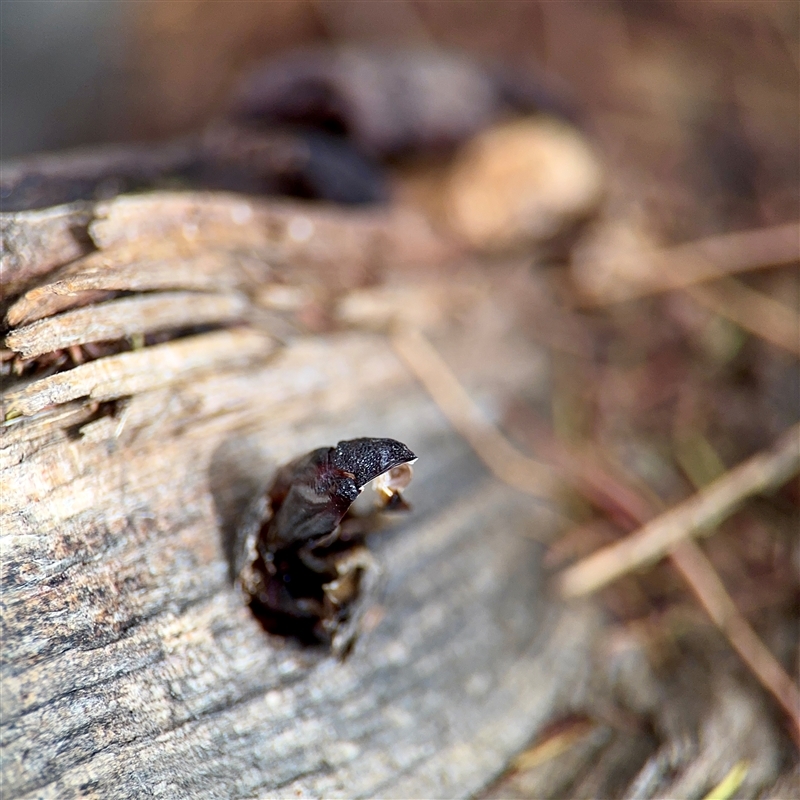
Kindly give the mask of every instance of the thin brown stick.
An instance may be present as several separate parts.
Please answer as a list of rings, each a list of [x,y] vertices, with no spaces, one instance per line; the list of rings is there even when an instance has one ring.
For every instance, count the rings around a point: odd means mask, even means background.
[[[763,686],[770,692],[789,715],[792,735],[800,750],[800,692],[780,663],[763,643],[736,606],[714,568],[701,549],[693,540],[687,539],[675,546],[668,554],[672,563],[701,603],[710,617]],[[658,497],[645,489],[635,489],[627,477],[618,478],[590,457],[558,452],[558,443],[553,443],[550,448],[558,464],[566,465],[576,487],[586,493],[586,489],[604,496],[609,502],[642,524],[653,518],[663,507]],[[618,473],[622,472],[620,466],[611,464],[609,468]]]
[[[625,556],[627,543],[653,526],[661,526],[669,535],[666,545],[658,536],[658,555],[668,555],[708,613],[755,676],[789,714],[793,735],[800,748],[800,723],[798,719],[798,690],[782,667],[738,610],[712,565],[694,542],[685,538],[721,521],[747,496],[784,483],[800,466],[800,424],[785,433],[771,452],[759,454],[728,473],[692,498],[658,517],[631,537],[585,559],[561,574],[562,592],[570,596],[569,580],[564,590],[564,577],[608,551],[615,553],[621,548]],[[556,491],[561,486],[543,465],[519,453],[495,426],[486,420],[441,356],[422,334],[412,329],[392,337],[394,349],[429,392],[450,421],[497,477],[518,489],[539,496]],[[655,497],[639,496],[638,492],[586,458],[560,451],[552,441],[549,448],[559,465],[559,470],[580,490],[607,496],[612,503],[640,522],[657,513],[659,502]],[[594,588],[645,562],[631,560],[626,567]],[[592,575],[579,572],[585,587]]]
[[[439,354],[422,333],[414,329],[407,329],[392,336],[393,349],[426,389],[453,426],[471,446],[480,459],[500,480],[525,493],[540,497],[552,497],[561,485],[547,466],[520,453],[484,415]]]
[[[772,450],[759,453],[730,471],[691,497],[657,517],[626,538],[587,557],[563,572],[560,579],[560,590],[565,597],[575,597],[587,594],[601,588],[622,575],[659,559],[684,539],[710,531],[733,512],[745,498],[782,485],[800,470],[800,425],[795,425],[780,438]]]
[[[590,298],[585,305],[604,305],[691,286],[734,274],[771,266],[791,263],[800,259],[800,226],[795,222],[770,227],[719,235],[672,247],[643,253],[640,262],[641,270],[634,280],[614,282],[613,292]]]
[[[793,737],[800,747],[800,693],[779,662],[740,613],[713,566],[697,543],[692,540],[684,540],[669,553],[673,562],[715,624],[720,628],[739,655],[760,681],[771,693],[788,714],[791,721]]]
[[[725,278],[707,285],[687,287],[686,291],[694,301],[717,314],[733,322],[745,330],[795,355],[800,357],[800,316],[791,308],[733,278]]]

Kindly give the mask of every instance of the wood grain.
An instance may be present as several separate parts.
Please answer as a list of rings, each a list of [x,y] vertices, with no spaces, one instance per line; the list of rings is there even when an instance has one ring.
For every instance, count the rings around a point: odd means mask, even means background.
[[[162,292],[157,294],[125,298],[79,309],[35,322],[22,328],[17,328],[6,337],[6,346],[18,353],[21,358],[28,359],[63,348],[95,342],[113,340],[161,331],[232,322],[243,317],[247,306],[245,298],[232,294],[176,292]]]
[[[571,657],[578,672],[588,621],[580,616],[564,617],[543,598],[536,541],[554,521],[487,478],[432,405],[411,383],[384,343],[359,335],[290,347],[273,362],[246,376],[222,373],[172,391],[141,392],[131,400],[125,427],[115,439],[118,420],[110,420],[105,438],[94,432],[33,453],[3,476],[21,488],[4,508],[3,687],[4,797],[142,796],[147,788],[158,796],[248,797],[255,794],[349,796],[459,796],[479,789],[534,732],[575,677],[562,663]],[[376,431],[411,442],[420,452],[414,515],[395,529],[376,535],[376,548],[388,578],[381,600],[383,619],[345,664],[265,635],[229,584],[224,539],[235,523],[237,497],[267,478],[270,466],[320,443]],[[151,417],[154,404],[165,412]]]
[[[76,229],[85,231],[91,215],[89,203],[76,203],[36,211],[0,214],[0,299],[4,299],[17,292],[33,279],[88,252],[93,248],[88,236],[76,235]]]
[[[396,355],[385,335],[356,330],[296,333],[279,341],[260,325],[224,328],[90,361],[49,376],[18,379],[1,396],[10,418],[0,429],[0,541],[2,548],[2,782],[2,795],[9,798],[138,797],[460,797],[484,788],[553,714],[575,702],[583,687],[594,616],[581,606],[568,610],[548,599],[539,562],[541,545],[559,524],[557,512],[492,480]],[[420,455],[409,496],[414,512],[370,537],[386,576],[365,633],[346,662],[264,632],[231,584],[231,544],[239,516],[278,465],[314,447],[361,435],[396,437]],[[213,219],[199,244],[179,241],[188,200],[163,198],[120,200],[119,229],[102,228],[116,211],[93,211],[100,250],[61,268],[24,294],[7,343],[29,354],[59,347],[100,323],[129,334],[130,321],[107,311],[133,302],[141,334],[186,316],[186,307],[238,292],[246,308],[276,274],[257,243],[232,249],[226,222],[215,235]],[[277,286],[296,286],[301,294],[343,303],[353,273],[335,236],[361,241],[373,217],[340,212],[326,252],[287,254]],[[89,273],[126,292],[128,297],[53,314],[59,286],[84,275],[86,291],[98,290]],[[505,363],[473,356],[459,371],[466,382],[480,385],[494,369],[506,374],[504,387],[528,383],[532,373],[523,347]],[[498,314],[476,309],[469,334],[491,350]],[[180,284],[207,253],[218,269],[205,272],[204,292]],[[439,343],[465,343],[458,326],[438,320]],[[180,278],[167,290],[135,282],[171,270]],[[487,292],[468,292],[459,303],[487,303]],[[165,241],[146,252],[148,226]],[[226,198],[210,199],[207,206],[223,217]],[[149,213],[167,208],[176,214],[170,224]],[[253,270],[242,269],[241,253],[252,259]]]

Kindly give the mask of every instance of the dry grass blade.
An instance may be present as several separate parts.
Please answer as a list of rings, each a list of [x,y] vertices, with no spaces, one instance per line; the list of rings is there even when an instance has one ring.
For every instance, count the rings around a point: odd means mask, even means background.
[[[500,480],[525,493],[538,497],[551,497],[558,492],[561,485],[547,466],[520,453],[485,417],[443,359],[422,333],[414,329],[408,329],[394,334],[392,341],[393,349],[427,390],[453,426],[465,439],[484,463]]]
[[[686,291],[694,301],[715,313],[731,321],[753,334],[795,355],[800,355],[800,318],[794,310],[785,305],[733,278],[725,278],[708,285],[687,287]]]
[[[668,554],[673,565],[685,580],[710,617],[763,686],[770,692],[789,715],[792,735],[800,748],[800,728],[797,723],[800,710],[800,696],[796,687],[781,665],[759,638],[747,621],[739,612],[714,568],[701,549],[691,540],[683,540],[671,549]],[[657,497],[646,492],[642,494],[630,486],[626,477],[617,478],[600,464],[594,463],[591,458],[574,456],[551,444],[553,455],[579,490],[605,496],[615,506],[641,523],[654,517],[661,505]],[[610,463],[607,468],[620,474],[620,468]],[[792,431],[798,432],[796,427],[787,434],[786,440],[790,445]],[[594,557],[590,555],[582,564]],[[609,550],[620,545],[612,545]]]
[[[589,734],[596,728],[595,724],[587,720],[578,720],[567,728],[537,743],[517,756],[513,763],[513,768],[519,771],[524,771],[532,769],[537,766],[560,755]]]
[[[800,227],[796,222],[776,226],[715,236],[661,250],[642,252],[637,261],[637,275],[626,274],[611,284],[614,290],[601,292],[584,303],[591,306],[620,302],[672,290],[685,288],[738,273],[766,267],[792,263],[800,258]]]
[[[747,762],[739,761],[729,770],[724,779],[705,796],[702,800],[728,800],[735,795],[742,784],[747,775],[748,770],[748,766]]]
[[[792,736],[800,747],[800,693],[779,662],[763,643],[750,625],[739,612],[714,568],[699,546],[692,539],[682,542],[671,551],[671,558],[713,621],[724,633],[734,648],[763,685],[769,690],[788,714],[792,725]]]
[[[733,512],[742,501],[748,497],[781,485],[791,478],[800,468],[800,425],[795,425],[781,437],[772,450],[760,453],[733,469],[701,491],[648,523],[625,539],[596,552],[564,571],[560,579],[560,590],[565,597],[577,597],[597,590],[624,574],[661,558],[683,540],[710,530]]]

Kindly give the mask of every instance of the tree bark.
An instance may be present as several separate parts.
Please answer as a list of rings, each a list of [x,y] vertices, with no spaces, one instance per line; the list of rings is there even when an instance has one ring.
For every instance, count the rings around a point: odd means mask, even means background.
[[[41,236],[41,211],[9,215],[26,267],[2,278],[10,288],[8,347],[19,354],[4,389],[0,453],[2,572],[2,793],[4,798],[139,797],[454,797],[472,795],[488,785],[555,711],[571,704],[584,681],[592,618],[582,606],[567,610],[548,599],[540,563],[541,543],[558,523],[552,507],[526,499],[491,478],[394,354],[384,334],[329,323],[355,295],[374,300],[384,285],[400,282],[424,300],[433,290],[410,265],[434,264],[448,248],[395,214],[336,211],[227,197],[166,194],[114,200],[80,211],[92,252]],[[367,629],[346,661],[264,632],[231,583],[230,545],[240,513],[279,464],[316,447],[358,436],[389,436],[407,443],[420,458],[408,496],[414,512],[370,536],[370,545],[383,567],[384,581]],[[489,361],[478,353],[459,362],[462,380],[477,387],[499,370],[509,386],[531,380],[528,354]],[[110,337],[133,336],[134,348],[92,351],[74,314],[94,315]],[[199,321],[214,328],[186,330],[186,293],[204,309],[225,298],[224,312]],[[457,353],[465,333],[439,305],[438,344]],[[477,297],[469,332],[491,352],[496,330],[479,311],[488,300]],[[115,315],[113,303],[128,303],[122,316]]]

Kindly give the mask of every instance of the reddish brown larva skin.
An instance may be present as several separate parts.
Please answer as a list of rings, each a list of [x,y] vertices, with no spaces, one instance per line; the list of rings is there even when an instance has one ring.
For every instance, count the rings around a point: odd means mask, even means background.
[[[393,469],[414,461],[416,457],[406,446],[394,440],[365,438],[339,442],[337,446],[315,450],[280,468],[267,493],[269,505],[256,523],[258,527],[252,554],[240,573],[240,583],[251,600],[251,604],[268,629],[282,633],[290,633],[305,639],[331,641],[336,649],[337,631],[351,619],[351,606],[356,597],[365,572],[373,561],[357,537],[344,542],[339,540],[340,524],[363,487],[373,479]],[[400,509],[406,506],[399,494],[391,496],[384,508]],[[344,584],[354,587],[348,594],[341,589]]]
[[[280,470],[269,491],[273,515],[269,525],[263,531],[263,541],[259,541],[259,548],[272,552],[295,544],[321,541],[332,535],[363,486],[378,476],[399,465],[413,461],[417,458],[404,444],[391,439],[363,438],[339,442],[335,448],[320,448],[292,462]]]

